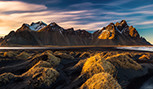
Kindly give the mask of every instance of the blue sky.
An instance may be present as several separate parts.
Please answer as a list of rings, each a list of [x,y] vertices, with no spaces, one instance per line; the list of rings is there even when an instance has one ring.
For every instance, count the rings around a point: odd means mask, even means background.
[[[153,34],[152,36],[153,30],[153,0],[0,0],[0,34],[4,34],[2,35],[8,34],[11,30],[15,30],[20,27],[23,23],[27,23],[29,24],[32,22],[43,21],[47,23],[48,24],[51,22],[55,22],[61,26],[65,28],[75,27],[73,28],[75,29],[97,30],[107,25],[111,22],[119,22],[123,19],[127,21],[129,25],[132,25],[137,29],[141,36],[145,37],[146,39],[152,43],[153,43]]]

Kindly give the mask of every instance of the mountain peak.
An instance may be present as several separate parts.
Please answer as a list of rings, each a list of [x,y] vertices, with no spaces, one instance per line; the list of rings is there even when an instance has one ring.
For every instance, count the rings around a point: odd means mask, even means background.
[[[130,36],[131,37],[135,37],[133,38],[138,37],[139,37],[139,35],[136,29],[132,26],[128,26],[127,22],[124,20],[123,20],[120,22],[121,23],[117,22],[114,24],[115,23],[111,23],[107,26],[102,28],[104,29],[101,30],[101,33],[98,38],[99,39],[112,39],[117,35],[119,34],[124,35]],[[122,34],[123,33],[125,34]]]
[[[51,31],[63,31],[64,29],[54,22],[51,23],[45,27],[39,30],[38,32],[42,32]]]
[[[114,23],[110,23],[107,27],[104,27],[101,31],[100,36],[99,34],[98,39],[113,39],[115,36],[115,27]]]
[[[34,25],[35,24],[46,25],[47,27],[47,24],[42,21],[37,21],[39,22],[32,22],[30,26]]]
[[[39,21],[35,23],[33,22],[31,23],[30,28],[30,29],[34,31],[38,31],[38,30],[42,29],[42,28],[47,26],[47,24],[42,21]]]
[[[59,26],[54,22],[52,22],[48,25],[53,26]]]
[[[58,31],[58,30],[63,31],[64,29],[57,24],[58,23],[53,22],[49,24],[51,30],[55,30]]]
[[[117,21],[115,25],[119,31],[122,31],[124,27],[127,27],[128,26],[126,21],[124,20],[123,19],[120,23],[118,22]]]
[[[19,29],[18,28],[16,32],[25,31],[29,30],[28,31],[32,30],[28,27],[30,27],[29,24],[24,23]]]

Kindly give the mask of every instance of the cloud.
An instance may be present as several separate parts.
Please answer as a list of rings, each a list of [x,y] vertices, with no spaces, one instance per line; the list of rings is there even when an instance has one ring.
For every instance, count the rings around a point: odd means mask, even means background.
[[[152,8],[153,6],[153,4],[151,4],[149,5],[142,6],[132,9],[133,10],[140,10],[148,8]]]
[[[0,27],[1,25],[0,32],[1,32],[6,34],[10,32],[13,28],[15,30],[20,27],[23,23],[27,23],[30,24],[32,22],[36,22],[41,20],[48,23],[49,24],[50,22],[54,22],[61,23],[62,25],[62,27],[67,28],[67,25],[63,23],[67,23],[70,25],[68,26],[76,27],[77,29],[81,26],[77,25],[80,23],[71,23],[68,21],[74,21],[79,19],[88,18],[90,17],[91,13],[86,10],[72,11],[52,11],[44,10],[46,11],[41,11],[37,10],[39,11],[29,12],[12,13],[8,14],[2,13],[0,17],[0,23],[1,21]],[[88,26],[88,28],[89,30],[92,25],[90,26]],[[84,16],[86,17],[81,17]]]
[[[47,4],[51,4],[60,3],[62,1],[60,0],[47,0],[43,1]],[[34,1],[35,1],[36,0],[34,0]],[[47,2],[45,2],[45,1],[46,1]],[[42,3],[42,2],[41,1],[41,3]]]
[[[90,31],[94,30],[98,30],[101,29],[101,28],[106,26],[109,22],[107,21],[96,22],[85,24],[78,24],[81,22],[77,21],[69,21],[65,22],[62,22],[58,24],[66,28],[71,28],[72,26],[76,29],[81,29],[92,30]]]
[[[96,22],[90,22],[90,21],[83,24],[81,23],[84,22],[79,20],[86,19],[95,19],[95,16],[93,16],[94,12],[93,14],[92,10],[84,10],[66,11],[58,11],[48,10],[46,6],[45,5],[33,4],[23,2],[19,1],[0,1],[0,14],[1,12],[0,20],[1,24],[0,25],[0,31],[1,33],[8,34],[11,30],[15,30],[19,28],[23,23],[27,23],[29,24],[32,22],[36,22],[41,20],[47,23],[48,24],[51,22],[55,22],[65,28],[73,27],[76,29],[82,29],[95,30],[103,28],[101,27],[105,25],[109,22],[102,21]],[[10,8],[7,6],[15,6],[17,7]],[[24,12],[13,12],[15,11],[26,11]],[[4,12],[9,12],[8,11],[12,13],[6,13]]]
[[[19,1],[0,1],[0,12],[14,11],[33,11],[44,10],[48,8],[44,5],[32,4]]]
[[[134,0],[115,0],[109,3],[104,4],[106,5],[111,6],[117,6],[125,4],[130,2]]]
[[[114,7],[114,6],[119,6],[119,5],[122,5],[131,2],[132,0],[118,0],[119,1],[115,0],[109,3],[92,3],[92,2],[83,2],[83,3],[73,4],[73,5],[70,5],[70,7],[74,7],[74,8],[86,8],[86,9],[89,9],[89,7],[92,7],[92,6],[113,6]],[[87,8],[88,7],[88,8]]]
[[[138,25],[144,25],[153,24],[153,21],[144,21],[137,24]]]
[[[84,2],[82,3],[81,3],[70,5],[70,7],[80,8],[93,6],[98,5],[104,5],[102,4],[94,3],[88,2]]]

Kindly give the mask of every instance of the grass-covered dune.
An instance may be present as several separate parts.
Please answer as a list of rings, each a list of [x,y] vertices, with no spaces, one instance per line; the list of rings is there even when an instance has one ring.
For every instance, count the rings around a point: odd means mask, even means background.
[[[86,51],[65,51],[43,50],[22,50],[6,51],[4,50],[0,52],[0,89],[123,89],[127,88],[127,87],[133,79],[147,75],[149,73],[148,70],[153,70],[146,66],[140,64],[143,63],[152,63],[153,61],[153,53],[143,52],[139,52],[105,51],[94,51],[90,50]]]

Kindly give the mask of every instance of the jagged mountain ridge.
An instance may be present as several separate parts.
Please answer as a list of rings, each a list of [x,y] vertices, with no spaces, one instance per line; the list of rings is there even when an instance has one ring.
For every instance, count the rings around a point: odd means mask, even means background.
[[[24,24],[16,31],[13,31],[8,34],[8,35],[4,37],[3,41],[1,43],[2,46],[17,45],[56,45],[63,46],[82,45],[152,45],[144,38],[140,37],[140,36],[136,29],[132,26],[128,26],[127,22],[124,20],[123,19],[120,23],[118,22],[114,24],[115,23],[110,23],[108,26],[104,27],[100,30],[98,30],[93,33],[89,33],[88,31],[84,30],[74,30],[73,28],[67,29],[65,29],[56,24],[55,22],[51,23],[48,25],[41,21],[34,23],[30,24],[32,25]]]

